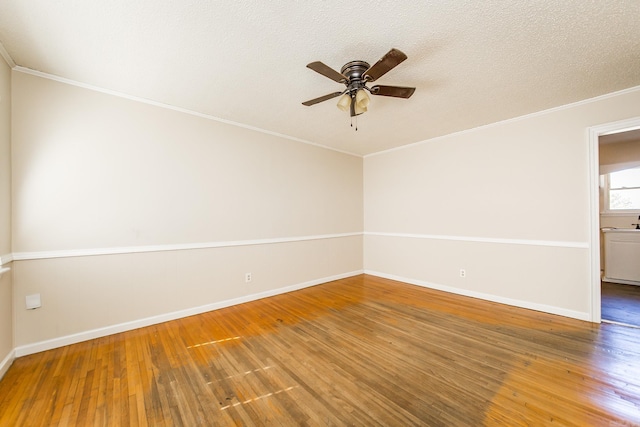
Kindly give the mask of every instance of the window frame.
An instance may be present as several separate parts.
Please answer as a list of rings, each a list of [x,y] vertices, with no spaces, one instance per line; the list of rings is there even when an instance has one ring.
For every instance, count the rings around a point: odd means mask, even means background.
[[[640,214],[640,208],[636,209],[610,209],[610,172],[601,176],[601,185],[603,189],[603,209],[601,214],[609,216],[624,216],[635,215]],[[626,187],[623,189],[640,189],[640,187]],[[640,167],[636,168],[640,170]],[[613,190],[619,190],[617,188]]]

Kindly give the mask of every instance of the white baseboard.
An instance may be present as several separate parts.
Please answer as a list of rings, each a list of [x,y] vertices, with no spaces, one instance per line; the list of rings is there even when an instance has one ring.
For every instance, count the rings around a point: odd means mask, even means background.
[[[87,331],[21,346],[14,349],[15,357],[20,357],[31,354],[110,335],[194,315],[223,308],[294,291],[332,281],[363,274],[364,270],[359,270],[313,280],[280,288],[240,297],[164,314]]]
[[[623,279],[609,278],[605,276],[601,280],[605,282],[621,284],[640,286],[640,282],[636,281],[626,280]]]
[[[10,351],[8,355],[0,362],[0,380],[2,379],[15,359],[16,357],[15,353],[15,349]]]
[[[543,312],[586,321],[590,321],[590,313],[575,311],[557,307],[520,300],[502,297],[490,294],[476,292],[467,290],[428,282],[369,270],[364,270],[365,274],[376,276],[437,290],[499,303],[512,306]]]
[[[589,313],[574,311],[557,307],[523,301],[441,285],[419,280],[370,270],[359,270],[322,278],[267,291],[164,314],[87,331],[17,347],[0,363],[0,378],[4,375],[15,358],[85,341],[156,324],[223,308],[298,290],[328,282],[358,275],[363,273],[375,276],[403,282],[428,288],[499,303],[582,320],[589,321]]]

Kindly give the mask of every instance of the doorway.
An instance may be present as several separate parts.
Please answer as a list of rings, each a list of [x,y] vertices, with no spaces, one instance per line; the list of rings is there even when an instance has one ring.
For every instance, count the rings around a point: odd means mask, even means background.
[[[603,265],[601,261],[602,250],[601,241],[601,225],[600,162],[600,145],[601,139],[610,141],[623,140],[627,138],[633,138],[640,133],[640,117],[595,127],[589,129],[590,181],[590,226],[591,300],[591,322],[611,321],[621,323],[627,323],[632,318],[639,319],[636,323],[640,323],[640,291],[637,295],[638,301],[635,301],[636,294],[640,287],[626,288],[621,288],[614,285],[605,285],[601,282],[602,274],[601,269]],[[629,307],[639,308],[637,314],[629,313]],[[616,317],[616,319],[607,319],[607,317]]]

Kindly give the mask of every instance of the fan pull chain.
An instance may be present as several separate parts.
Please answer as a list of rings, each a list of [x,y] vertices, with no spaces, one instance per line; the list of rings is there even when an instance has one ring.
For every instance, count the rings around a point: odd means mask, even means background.
[[[358,129],[357,124],[357,116],[355,116],[356,120],[355,118],[356,122],[355,131],[359,130]],[[353,122],[353,117],[351,117],[351,125],[349,126],[354,127]]]

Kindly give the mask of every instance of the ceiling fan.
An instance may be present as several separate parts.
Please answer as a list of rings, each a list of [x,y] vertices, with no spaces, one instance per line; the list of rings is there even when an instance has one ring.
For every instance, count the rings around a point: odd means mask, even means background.
[[[369,97],[366,92],[376,95],[403,98],[410,98],[416,89],[411,87],[375,85],[370,88],[366,84],[376,80],[407,59],[406,55],[398,49],[393,48],[372,66],[361,60],[352,61],[345,64],[338,72],[319,61],[309,63],[307,67],[339,83],[345,84],[346,90],[325,95],[302,103],[307,107],[342,95],[338,103],[338,108],[344,111],[350,110],[350,116],[353,117],[366,112],[369,104]]]

